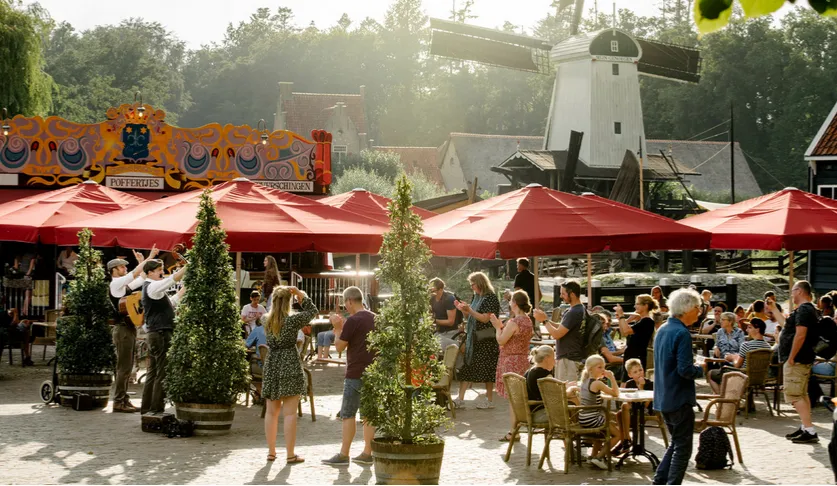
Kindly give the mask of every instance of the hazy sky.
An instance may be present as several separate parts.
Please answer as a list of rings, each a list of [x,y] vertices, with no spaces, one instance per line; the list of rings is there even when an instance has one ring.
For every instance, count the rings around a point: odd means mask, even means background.
[[[68,21],[80,31],[104,24],[115,24],[128,17],[141,17],[147,20],[159,22],[187,43],[191,49],[207,43],[222,40],[227,24],[245,20],[260,7],[266,7],[274,11],[280,6],[288,6],[294,11],[296,25],[307,26],[313,19],[320,28],[334,25],[344,12],[356,23],[369,16],[381,21],[392,0],[362,0],[358,1],[332,0],[146,0],[139,2],[120,0],[39,0],[56,21]],[[552,0],[474,0],[473,13],[479,17],[469,23],[486,27],[500,27],[507,20],[530,31],[533,25],[551,11]],[[425,12],[428,16],[447,18],[454,1],[461,7],[464,0],[422,0]],[[654,14],[661,0],[616,0],[617,8],[629,8],[641,15]],[[609,0],[597,0],[600,11],[611,12],[613,2]],[[593,6],[594,0],[586,0],[585,11]]]

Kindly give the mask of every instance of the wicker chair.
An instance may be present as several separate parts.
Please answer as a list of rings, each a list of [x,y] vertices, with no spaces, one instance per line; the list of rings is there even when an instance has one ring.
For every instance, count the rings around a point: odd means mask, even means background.
[[[835,372],[830,375],[811,374],[811,378],[820,381],[830,381],[831,384],[830,389],[830,397],[835,397],[835,388],[837,385],[837,366],[835,366]],[[837,356],[831,359],[831,362],[837,364]],[[817,363],[826,362],[823,359],[817,358]],[[815,386],[819,386],[818,382],[815,384],[812,382],[809,386],[813,385]]]
[[[455,406],[450,393],[450,388],[453,381],[457,356],[459,352],[459,347],[455,344],[450,344],[445,350],[443,360],[447,372],[438,382],[433,385],[433,390],[436,392],[437,396],[442,395],[445,399],[445,406],[450,410],[452,418],[456,418]]]
[[[511,434],[512,440],[509,441],[509,445],[503,461],[508,462],[510,457],[515,440],[514,439],[523,428],[528,435],[526,464],[528,467],[531,463],[532,439],[534,433],[546,433],[548,422],[534,422],[531,406],[542,404],[542,401],[533,401],[528,399],[528,395],[526,379],[518,374],[509,372],[504,374],[502,378],[509,401],[510,406],[514,414],[515,423]],[[543,432],[535,432],[540,428]]]
[[[581,460],[580,450],[581,446],[580,440],[582,437],[604,440],[604,444],[609,471],[613,470],[610,451],[610,414],[605,405],[597,406],[581,406],[569,405],[567,398],[566,383],[551,377],[546,377],[538,380],[538,385],[541,392],[548,419],[544,449],[538,465],[539,470],[550,454],[550,443],[552,439],[560,439],[564,441],[564,473],[568,474],[570,462],[575,458],[580,464]],[[598,408],[605,413],[606,420],[604,426],[597,428],[585,428],[580,426],[577,421],[577,416],[580,411]],[[576,443],[575,452],[572,446]]]
[[[732,371],[739,371],[747,375],[748,379],[747,399],[745,405],[747,414],[749,414],[750,404],[756,393],[761,393],[766,401],[768,410],[771,416],[773,416],[773,412],[767,392],[766,386],[772,353],[772,350],[766,349],[758,349],[748,352],[746,358],[747,366],[742,368],[724,367]]]
[[[777,355],[775,349],[771,355],[771,362],[768,369],[768,375],[765,380],[764,387],[767,391],[773,391],[773,409],[780,417],[782,414],[780,405],[781,399],[781,391],[783,388],[783,363],[773,362],[773,357]],[[770,370],[774,370],[775,376],[770,377]]]
[[[733,438],[739,462],[743,465],[743,460],[736,428],[736,419],[742,398],[746,397],[748,386],[748,377],[743,373],[736,371],[727,373],[723,376],[719,395],[697,395],[699,399],[711,399],[705,409],[703,417],[697,420],[695,426],[695,432],[699,432],[711,426],[723,427]]]

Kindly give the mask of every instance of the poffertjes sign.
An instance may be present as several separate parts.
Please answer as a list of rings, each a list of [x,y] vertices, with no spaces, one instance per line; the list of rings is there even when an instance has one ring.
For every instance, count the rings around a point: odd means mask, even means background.
[[[240,177],[291,192],[326,194],[331,181],[331,133],[314,129],[310,140],[290,131],[260,131],[245,125],[240,126],[212,124],[192,129],[176,127],[165,123],[165,112],[137,103],[109,109],[105,121],[97,124],[80,124],[56,117],[25,117],[18,115],[9,122],[8,136],[0,135],[0,179],[2,185],[37,188],[55,188],[92,180],[117,189],[171,191],[200,189]]]

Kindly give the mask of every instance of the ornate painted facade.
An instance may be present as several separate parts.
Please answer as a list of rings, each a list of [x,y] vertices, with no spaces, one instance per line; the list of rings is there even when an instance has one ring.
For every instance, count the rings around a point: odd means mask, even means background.
[[[79,124],[57,117],[16,117],[4,122],[4,133],[0,133],[0,185],[37,188],[55,188],[91,180],[116,188],[132,190],[183,191],[203,188],[239,177],[243,177],[291,192],[325,194],[331,182],[331,133],[314,129],[309,140],[293,132],[281,130],[270,132],[245,126],[222,125],[215,123],[192,129],[175,127],[165,122],[165,112],[136,102],[109,109],[105,121],[95,124]]]

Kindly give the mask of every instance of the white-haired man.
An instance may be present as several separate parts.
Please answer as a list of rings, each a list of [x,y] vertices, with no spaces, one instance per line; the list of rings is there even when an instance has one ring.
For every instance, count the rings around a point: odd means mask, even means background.
[[[671,441],[659,466],[654,477],[653,484],[681,484],[692,453],[695,416],[693,408],[696,404],[695,379],[703,375],[703,369],[695,365],[692,350],[692,339],[688,327],[694,325],[700,315],[702,300],[698,293],[690,289],[681,289],[673,292],[667,299],[670,315],[668,321],[658,329],[654,343],[655,380],[653,408],[661,413],[671,436]]]

